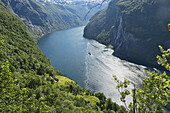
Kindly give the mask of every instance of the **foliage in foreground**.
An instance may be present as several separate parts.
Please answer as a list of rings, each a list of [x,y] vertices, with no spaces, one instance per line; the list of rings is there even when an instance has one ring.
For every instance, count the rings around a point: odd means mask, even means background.
[[[71,80],[66,77],[62,76],[61,72],[60,72],[52,66],[50,62],[41,51],[34,41],[29,35],[24,24],[18,19],[10,13],[0,10],[0,112],[4,113],[13,112],[17,112],[32,113],[39,112],[41,113],[46,112],[69,113],[83,113],[81,112],[90,113],[100,112],[109,113],[127,113],[124,107],[118,105],[105,97],[103,93],[97,93],[95,94],[89,90],[86,90],[77,85],[74,81]]]
[[[135,88],[135,85],[135,84],[131,83],[134,85],[134,89],[133,87],[132,92],[133,102],[130,103],[128,107],[127,107],[126,103],[126,99],[125,99],[127,95],[130,95],[130,91],[127,88],[127,87],[130,83],[130,81],[126,80],[125,80],[122,82],[117,79],[115,75],[114,77],[118,84],[116,86],[121,95],[121,101],[125,103],[125,105],[129,111],[135,113],[135,112],[142,113],[163,113],[165,112],[163,108],[162,110],[162,106],[164,106],[168,104],[169,101],[170,103],[170,77],[164,72],[163,74],[159,74],[156,72],[149,73],[147,70],[146,73],[149,76],[142,81],[142,85],[139,90],[139,88]],[[169,61],[170,57],[170,49],[166,50],[168,51],[164,50],[160,45],[159,47],[162,53],[162,56],[157,56],[158,62],[159,65],[165,66],[165,67],[169,72],[170,70],[170,65]]]

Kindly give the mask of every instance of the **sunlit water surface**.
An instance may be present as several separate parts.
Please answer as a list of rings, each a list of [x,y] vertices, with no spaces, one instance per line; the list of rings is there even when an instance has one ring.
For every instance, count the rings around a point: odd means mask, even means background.
[[[112,49],[106,48],[106,46],[99,43],[93,40],[88,40],[84,38],[83,37],[83,32],[84,26],[80,27],[69,29],[55,32],[45,36],[41,38],[38,44],[42,51],[47,57],[51,62],[53,66],[57,68],[64,74],[75,81],[81,86],[86,89],[90,89],[96,92],[102,92],[104,93],[106,97],[111,97],[113,101],[117,102],[119,104],[123,104],[120,100],[119,94],[120,95],[115,87],[117,83],[114,80],[113,75],[117,75],[118,79],[121,80],[127,79],[133,82],[133,83],[140,84],[142,80],[145,76],[145,71],[146,67],[128,62],[120,59],[112,55],[113,51]],[[128,97],[128,101],[132,98]],[[131,90],[132,86],[130,86]]]

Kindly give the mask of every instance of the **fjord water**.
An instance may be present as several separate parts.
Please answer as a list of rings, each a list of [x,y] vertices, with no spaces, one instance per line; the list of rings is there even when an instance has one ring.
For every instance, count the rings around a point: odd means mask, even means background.
[[[87,43],[88,41],[82,37],[83,29],[85,27],[79,27],[75,28],[66,30],[58,31],[45,36],[39,40],[38,44],[40,48],[42,51],[51,62],[53,66],[60,70],[63,74],[77,82],[80,86],[84,87],[85,85],[83,81],[86,80],[85,73],[85,62]]]
[[[83,32],[84,26],[69,29],[55,32],[45,36],[39,40],[38,44],[42,51],[47,57],[51,62],[53,66],[57,68],[64,74],[68,77],[72,79],[81,86],[86,89],[90,89],[96,92],[103,92],[106,96],[107,97],[111,97],[113,101],[115,101],[119,104],[124,104],[122,103],[121,103],[119,98],[119,94],[116,88],[115,87],[117,83],[114,80],[113,75],[117,75],[118,79],[120,80],[124,80],[124,78],[128,79],[137,84],[140,84],[142,80],[145,76],[145,71],[146,67],[128,62],[120,59],[112,55],[114,51],[111,49],[93,40],[88,40],[83,37]],[[132,98],[128,97],[128,101]]]

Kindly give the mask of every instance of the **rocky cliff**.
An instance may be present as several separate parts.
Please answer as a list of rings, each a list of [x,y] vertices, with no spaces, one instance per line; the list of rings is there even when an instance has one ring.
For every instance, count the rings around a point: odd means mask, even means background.
[[[45,34],[50,33],[57,30],[65,29],[82,25],[85,23],[84,17],[88,11],[89,10],[89,6],[74,5],[70,5],[54,4],[53,3],[41,0],[0,0],[0,9],[3,10],[8,10],[19,17],[25,24],[28,28],[29,31],[32,36],[36,41]],[[89,15],[90,16],[92,13]]]
[[[85,27],[84,32],[84,36],[87,38],[94,39],[102,43],[107,45],[110,44],[114,46],[114,51],[115,49],[114,55],[126,60],[140,64],[156,67],[158,66],[156,62],[156,55],[160,53],[159,52],[158,45],[162,45],[165,49],[170,47],[170,41],[169,36],[170,38],[170,34],[168,31],[167,25],[170,20],[169,21],[170,15],[170,1],[168,0],[112,0],[107,8],[95,14],[91,19],[88,25]]]

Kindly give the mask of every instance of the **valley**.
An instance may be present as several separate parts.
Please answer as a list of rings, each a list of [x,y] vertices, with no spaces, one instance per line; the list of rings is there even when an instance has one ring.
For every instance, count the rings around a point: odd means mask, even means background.
[[[121,105],[123,105],[123,103],[119,100],[120,96],[116,88],[115,89],[116,84],[116,80],[115,82],[112,75],[116,75],[120,78],[118,79],[121,80],[127,79],[131,81],[137,85],[141,85],[142,79],[146,77],[145,70],[145,69],[149,69],[146,67],[141,65],[137,65],[120,59],[111,54],[115,52],[114,51],[99,43],[93,40],[88,40],[83,38],[83,32],[84,26],[81,27],[78,27],[66,30],[58,31],[43,37],[39,40],[38,44],[43,53],[49,58],[53,66],[59,69],[65,75],[73,80],[82,87],[86,89],[90,89],[92,91],[99,92],[103,92],[106,96],[108,98],[112,98],[113,101]],[[89,51],[92,54],[88,54]],[[128,101],[131,102],[130,98]]]
[[[0,0],[0,112],[40,113],[44,112],[55,113],[136,113],[150,113],[154,112],[159,113],[168,113],[170,108],[169,99],[170,80],[169,76],[170,66],[170,39],[169,41],[170,34],[167,27],[169,20],[170,3],[169,0],[110,0],[105,2],[101,0]],[[165,72],[160,70],[166,70]]]

